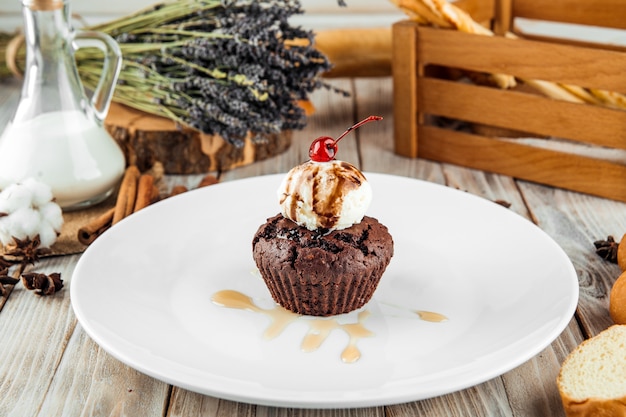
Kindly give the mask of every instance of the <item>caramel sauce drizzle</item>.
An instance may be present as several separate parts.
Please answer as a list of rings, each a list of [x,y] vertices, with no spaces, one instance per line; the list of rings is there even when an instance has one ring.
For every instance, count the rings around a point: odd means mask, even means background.
[[[304,316],[290,311],[278,305],[270,309],[259,308],[250,297],[238,291],[232,290],[222,290],[212,295],[212,302],[217,305],[228,308],[240,309],[262,314],[270,318],[270,323],[263,333],[263,338],[269,340],[278,337],[287,326],[296,321],[304,322],[310,326],[302,341],[301,348],[303,352],[312,352],[318,349],[330,335],[333,330],[343,330],[349,337],[348,343],[341,354],[341,360],[345,363],[354,363],[360,359],[361,353],[357,346],[359,339],[374,336],[374,333],[367,329],[363,323],[371,313],[366,309],[358,313],[356,323],[340,323],[334,318],[318,318],[310,316]],[[447,317],[441,314],[430,311],[412,310],[421,320],[438,323],[448,321]]]
[[[363,311],[358,314],[358,323],[341,324],[334,318],[318,318],[300,315],[287,310],[278,305],[271,309],[263,309],[257,306],[250,297],[240,292],[232,290],[223,290],[214,294],[212,298],[213,303],[225,307],[246,310],[266,315],[272,321],[262,336],[266,339],[272,339],[278,336],[292,322],[301,319],[309,325],[309,329],[303,339],[301,349],[305,352],[312,352],[319,348],[328,337],[332,331],[337,329],[345,331],[349,337],[348,344],[341,354],[342,361],[346,363],[356,362],[362,356],[356,344],[361,338],[373,336],[373,333],[363,326],[363,322],[369,315],[369,311]]]
[[[448,318],[442,314],[430,311],[417,310],[413,311],[418,315],[419,318],[425,321],[437,323],[448,321]]]

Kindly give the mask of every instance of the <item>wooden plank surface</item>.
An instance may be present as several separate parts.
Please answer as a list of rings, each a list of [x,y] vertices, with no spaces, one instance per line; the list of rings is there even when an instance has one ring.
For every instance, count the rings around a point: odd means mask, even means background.
[[[371,114],[383,115],[383,121],[370,124],[341,140],[339,158],[358,164],[365,172],[383,172],[431,181],[494,200],[507,201],[514,212],[534,222],[561,245],[572,261],[579,275],[581,295],[577,316],[553,343],[532,359],[499,377],[465,390],[427,400],[383,407],[341,410],[299,410],[242,404],[193,393],[146,376],[111,357],[89,338],[77,322],[70,305],[71,274],[79,255],[51,258],[41,263],[46,272],[61,271],[67,288],[52,298],[40,298],[20,287],[13,292],[0,312],[0,352],[4,355],[0,365],[0,415],[16,417],[43,416],[122,416],[126,415],[258,417],[303,416],[430,416],[507,416],[563,415],[554,381],[562,360],[583,338],[597,333],[609,325],[607,293],[617,274],[617,266],[603,261],[594,253],[593,240],[612,234],[619,238],[626,229],[626,204],[515,180],[510,177],[419,159],[406,158],[395,154],[393,146],[394,111],[392,101],[393,84],[391,78],[350,80],[344,79],[332,80],[333,85],[348,90],[352,96],[343,97],[326,90],[319,90],[312,99],[317,109],[306,129],[296,134],[291,148],[281,156],[223,173],[220,180],[228,181],[251,176],[283,172],[306,159],[310,141],[321,135],[337,136],[353,123]],[[14,94],[16,86],[0,85],[0,122],[10,107],[1,104],[6,92]],[[190,177],[185,180],[192,183],[198,178]]]
[[[626,229],[626,205],[623,203],[524,182],[519,182],[520,189],[532,212],[537,224],[557,242],[568,255],[578,273],[580,294],[577,316],[582,326],[581,331],[585,336],[594,335],[612,324],[608,311],[608,294],[613,283],[620,273],[618,265],[601,260],[594,252],[593,241],[603,239],[612,234],[619,240]]]

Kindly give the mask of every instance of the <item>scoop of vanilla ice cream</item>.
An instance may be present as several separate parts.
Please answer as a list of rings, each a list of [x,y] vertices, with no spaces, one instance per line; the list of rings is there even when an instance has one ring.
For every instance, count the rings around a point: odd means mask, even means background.
[[[343,161],[332,160],[328,162],[320,162],[310,161],[295,167],[287,173],[278,190],[279,202],[283,216],[310,230],[322,229],[337,230],[344,229],[360,222],[364,216],[370,204],[372,197],[372,190],[364,175],[355,166]]]

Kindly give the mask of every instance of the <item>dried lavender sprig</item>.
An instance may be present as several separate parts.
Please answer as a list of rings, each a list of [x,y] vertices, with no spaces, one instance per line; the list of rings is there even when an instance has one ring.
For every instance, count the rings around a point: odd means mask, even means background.
[[[302,12],[299,1],[289,0],[259,1],[245,0],[223,0],[218,7],[215,1],[199,0],[183,0],[154,7],[133,17],[127,22],[116,21],[109,27],[102,25],[92,28],[113,34],[121,45],[125,58],[125,63],[115,95],[115,100],[149,112],[166,116],[207,133],[220,135],[232,144],[241,145],[249,131],[254,135],[304,127],[305,121],[304,111],[297,105],[297,100],[306,99],[311,91],[326,85],[320,81],[320,74],[330,68],[328,60],[314,48],[312,33],[290,25],[288,20],[291,15]],[[96,63],[89,66],[80,64],[81,75],[89,82],[97,81]],[[172,9],[175,5],[179,5],[170,21],[162,11]],[[157,28],[147,16],[154,12],[159,23]],[[308,39],[308,43],[290,41]]]
[[[97,25],[91,26],[90,29],[107,33],[112,36],[117,36],[146,28],[155,27],[159,27],[166,23],[182,19],[190,15],[222,6],[221,0],[182,0],[178,1],[174,1],[158,3],[130,15]]]

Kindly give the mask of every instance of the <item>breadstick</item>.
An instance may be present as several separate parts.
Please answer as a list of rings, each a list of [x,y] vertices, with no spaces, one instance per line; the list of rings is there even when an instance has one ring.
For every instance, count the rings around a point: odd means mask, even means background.
[[[621,109],[626,109],[626,96],[622,94],[615,92],[595,89],[591,89],[590,93],[602,103],[610,107]]]
[[[551,98],[576,103],[584,103],[584,100],[577,96],[569,92],[565,89],[561,87],[554,83],[540,80],[532,80],[522,79],[523,83],[533,88],[539,92]]]
[[[558,84],[558,87],[563,89],[568,92],[577,97],[584,102],[592,104],[601,104],[601,100],[595,97],[588,91],[582,87],[565,84]]]
[[[451,27],[450,23],[445,19],[438,12],[435,7],[428,7],[433,4],[428,4],[420,0],[391,0],[392,2],[406,13],[413,19],[421,23],[429,23],[440,27],[447,28]],[[417,15],[419,18],[415,18]]]
[[[494,36],[494,33],[490,30],[474,21],[469,14],[456,6],[447,2],[446,0],[431,0],[434,6],[449,23],[458,30],[463,32],[490,36]]]

